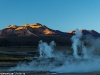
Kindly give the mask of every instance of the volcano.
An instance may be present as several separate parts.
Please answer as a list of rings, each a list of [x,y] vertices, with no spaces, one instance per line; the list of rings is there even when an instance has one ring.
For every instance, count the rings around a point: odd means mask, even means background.
[[[72,30],[68,32],[64,32],[57,30],[51,29],[46,26],[39,23],[35,23],[33,24],[25,24],[21,26],[14,25],[10,25],[1,30],[0,31],[0,37],[9,37],[16,36],[14,37],[28,36],[63,36],[70,37],[75,34],[75,30]],[[79,31],[82,33],[84,34],[82,35],[88,35],[89,34],[94,36],[95,37],[100,37],[100,33],[99,33],[94,30],[86,30],[84,29]]]
[[[0,46],[37,46],[39,41],[42,40],[48,43],[53,40],[54,41],[55,41],[58,46],[64,46],[68,45],[66,46],[71,46],[71,37],[76,34],[75,30],[72,30],[68,32],[64,32],[57,30],[52,29],[48,27],[45,25],[39,23],[36,23],[32,24],[25,24],[21,26],[15,25],[9,25],[3,29],[1,30],[0,31]],[[92,36],[97,38],[100,37],[100,33],[96,32],[98,31],[92,30],[88,30],[84,29],[82,30],[78,30],[84,35],[82,36],[87,35],[92,35]]]
[[[6,37],[19,36],[17,37],[24,36],[49,36],[58,35],[62,35],[69,36],[70,34],[64,32],[58,31],[60,30],[55,30],[51,29],[46,26],[39,23],[34,23],[36,24],[24,24],[23,26],[11,25],[10,25],[5,28],[1,30],[0,31],[0,37]]]

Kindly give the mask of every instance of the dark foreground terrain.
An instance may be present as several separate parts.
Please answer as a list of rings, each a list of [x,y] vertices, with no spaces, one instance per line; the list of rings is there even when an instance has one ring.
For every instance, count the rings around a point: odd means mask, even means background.
[[[32,59],[34,58],[32,58],[30,57],[39,56],[38,49],[36,48],[0,48],[0,75],[100,75],[100,72],[92,72],[78,73],[59,73],[44,71],[9,71],[10,68],[15,67],[18,63],[25,62],[29,62],[37,58]],[[66,50],[70,48],[68,47],[58,47],[55,49],[60,50]]]
[[[85,73],[56,73],[44,72],[39,72],[29,71],[25,72],[27,71],[23,72],[25,71],[15,71],[13,72],[4,72],[0,73],[0,74],[4,73],[8,73],[10,75],[10,74],[15,75],[100,75],[100,72],[95,72],[87,73],[89,72]]]

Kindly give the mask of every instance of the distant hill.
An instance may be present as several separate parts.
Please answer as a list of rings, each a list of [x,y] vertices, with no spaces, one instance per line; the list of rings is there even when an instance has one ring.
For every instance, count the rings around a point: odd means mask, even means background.
[[[75,34],[75,30],[72,30],[68,32],[64,32],[57,30],[51,29],[46,26],[39,23],[34,23],[36,24],[25,24],[21,26],[14,25],[10,25],[1,30],[0,31],[0,46],[6,46],[4,47],[9,46],[38,46],[39,41],[42,40],[46,42],[50,43],[50,41],[54,40],[58,46],[65,46],[63,45],[71,46],[71,37]],[[100,33],[96,32],[98,31],[92,30],[88,30],[82,29],[84,30],[78,30],[84,35],[91,35],[98,38],[99,36],[100,38]]]
[[[92,30],[88,30],[82,29],[84,30],[78,30],[84,35],[91,35],[95,37],[100,37],[100,33],[96,32],[98,31]],[[74,34],[75,34],[75,30],[72,30],[67,33]]]

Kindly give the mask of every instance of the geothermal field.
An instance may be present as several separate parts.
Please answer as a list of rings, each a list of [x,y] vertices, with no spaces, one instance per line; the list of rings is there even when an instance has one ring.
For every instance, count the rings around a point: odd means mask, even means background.
[[[100,74],[100,54],[99,56],[100,50],[99,52],[100,46],[99,48],[100,43],[99,38],[95,39],[95,38],[88,39],[88,36],[85,40],[81,40],[82,34],[83,33],[81,33],[77,30],[76,29],[76,34],[71,38],[72,42],[72,47],[73,51],[67,50],[68,49],[64,50],[57,50],[55,49],[56,45],[57,44],[53,41],[50,42],[50,44],[46,44],[48,43],[42,41],[42,40],[39,41],[38,50],[38,55],[29,57],[27,57],[27,59],[31,59],[31,60],[26,62],[24,61],[19,62],[11,64],[16,66],[10,67],[0,71],[4,72],[8,72],[13,73],[18,72],[18,73],[22,72],[21,73],[20,75],[26,75],[24,74],[31,75],[54,75],[52,74],[59,75],[77,75],[77,74],[81,75],[85,74],[87,75],[91,74],[95,75]],[[89,45],[85,45],[85,41],[86,42],[92,43]]]
[[[0,0],[0,75],[100,75],[100,0]]]

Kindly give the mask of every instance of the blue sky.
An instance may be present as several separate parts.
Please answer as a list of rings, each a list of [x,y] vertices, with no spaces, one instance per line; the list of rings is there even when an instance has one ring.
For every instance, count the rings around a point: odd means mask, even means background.
[[[100,32],[100,0],[0,0],[0,29],[2,29],[6,27],[6,26],[11,24],[22,25],[26,23],[32,24],[37,22],[45,25],[50,28],[57,30],[62,30],[60,31],[68,32],[70,30],[75,30],[76,28],[81,29],[85,29],[89,30],[93,29],[99,32]]]

